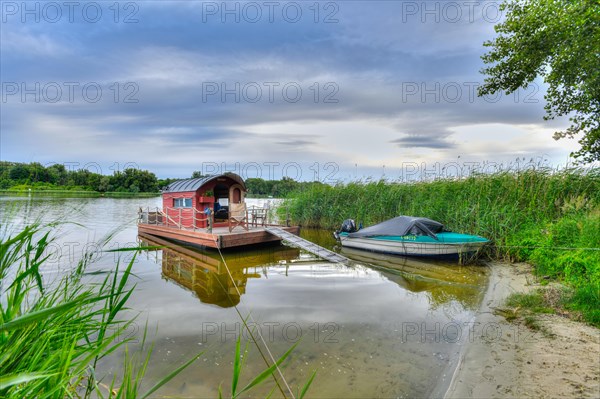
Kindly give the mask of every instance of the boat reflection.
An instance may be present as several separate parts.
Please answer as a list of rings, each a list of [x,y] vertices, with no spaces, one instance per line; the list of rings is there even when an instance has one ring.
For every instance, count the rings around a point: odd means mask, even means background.
[[[411,292],[424,292],[428,297],[432,308],[455,301],[459,302],[462,306],[468,309],[474,309],[479,306],[480,298],[487,283],[487,268],[473,265],[465,266],[450,261],[405,257],[378,253],[343,247],[340,253],[351,259],[366,266],[377,270],[385,277]]]
[[[219,252],[172,242],[151,235],[141,234],[139,238],[144,246],[163,246],[155,251],[157,263],[161,265],[163,278],[192,292],[204,303],[226,308],[237,305],[245,291],[248,278],[259,278],[266,273],[268,267],[284,264],[288,266],[304,261],[319,261],[312,255],[304,254],[298,249],[282,245],[242,251],[224,251],[223,256],[231,273],[231,278]],[[371,252],[348,248],[341,248],[341,253],[360,265],[376,270],[383,276],[409,292],[423,293],[428,297],[431,309],[458,303],[462,308],[471,309],[477,308],[487,281],[487,268],[479,266],[466,266],[446,261],[404,257]]]
[[[220,253],[216,251],[207,251],[196,247],[186,246],[146,234],[139,234],[139,238],[143,246],[160,246],[164,247],[155,250],[157,263],[161,264],[163,277],[168,280],[194,293],[203,303],[216,305],[225,308],[237,305],[240,301],[240,295],[244,295],[246,285],[249,278],[260,278],[263,268],[288,262],[299,257],[299,250],[281,245],[244,251],[224,252],[222,259]],[[231,273],[230,278],[227,267]],[[223,262],[224,258],[227,265]]]

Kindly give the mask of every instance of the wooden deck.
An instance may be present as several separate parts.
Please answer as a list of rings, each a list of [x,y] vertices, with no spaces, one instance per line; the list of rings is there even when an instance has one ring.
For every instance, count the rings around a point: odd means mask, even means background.
[[[238,227],[230,233],[228,227],[215,227],[211,234],[205,231],[150,224],[142,223],[138,223],[138,233],[149,234],[158,237],[171,239],[202,246],[222,249],[278,241],[282,239],[270,233],[265,229],[270,226],[249,226],[248,231]],[[300,230],[299,226],[286,227],[282,226],[277,226],[284,230],[293,234],[298,235]]]

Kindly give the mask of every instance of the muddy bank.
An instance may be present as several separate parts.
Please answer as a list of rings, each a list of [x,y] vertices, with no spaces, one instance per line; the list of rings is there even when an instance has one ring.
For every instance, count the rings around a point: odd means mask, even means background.
[[[480,309],[473,323],[473,333],[465,342],[454,374],[445,393],[445,398],[497,398],[520,397],[543,398],[600,398],[600,330],[582,323],[575,322],[558,315],[543,315],[538,318],[542,331],[533,331],[523,325],[506,321],[504,317],[494,314],[494,309],[502,307],[507,296],[514,292],[526,293],[539,287],[532,276],[530,266],[523,264],[514,265],[495,263],[490,266],[489,286]]]

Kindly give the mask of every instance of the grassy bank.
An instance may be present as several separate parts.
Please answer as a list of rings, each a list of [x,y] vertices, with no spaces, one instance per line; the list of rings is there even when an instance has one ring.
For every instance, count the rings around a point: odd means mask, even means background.
[[[600,324],[600,210],[600,168],[591,170],[567,169],[558,171],[540,170],[474,176],[459,180],[442,180],[404,184],[380,182],[339,184],[335,186],[315,185],[305,190],[295,192],[285,201],[281,211],[289,213],[293,222],[306,226],[335,229],[347,218],[352,218],[366,226],[400,215],[422,216],[438,220],[454,231],[479,235],[489,238],[494,242],[484,255],[496,259],[531,262],[539,276],[563,281],[574,290],[569,295],[569,306],[582,312],[588,321]]]

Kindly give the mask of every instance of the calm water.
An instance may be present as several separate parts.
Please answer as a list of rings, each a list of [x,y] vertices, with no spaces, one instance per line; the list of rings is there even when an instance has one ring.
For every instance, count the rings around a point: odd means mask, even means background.
[[[223,257],[231,272],[231,278],[219,253],[170,244],[168,249],[145,251],[136,259],[134,267],[136,290],[129,303],[133,314],[139,314],[136,325],[127,334],[131,337],[140,337],[147,319],[149,333],[156,345],[145,381],[146,386],[204,349],[202,357],[160,391],[155,397],[216,397],[219,385],[228,393],[237,335],[248,338],[236,309],[245,317],[252,315],[253,326],[261,332],[270,351],[276,356],[283,354],[294,342],[301,341],[282,369],[288,383],[295,389],[306,381],[314,370],[319,370],[308,397],[327,398],[402,397],[429,396],[448,380],[465,334],[461,327],[471,320],[479,304],[486,281],[486,269],[478,266],[465,267],[450,263],[431,262],[345,250],[341,252],[355,261],[349,267],[321,261],[311,255],[287,246],[272,246],[256,250],[227,252]],[[138,199],[24,197],[0,197],[0,214],[3,225],[17,226],[38,219],[44,221],[67,220],[77,223],[64,225],[54,231],[58,238],[52,249],[63,257],[53,256],[45,271],[48,280],[58,276],[87,250],[96,254],[91,270],[114,270],[117,254],[99,252],[99,244],[109,235],[113,235],[106,247],[115,248],[142,244],[161,245],[161,241],[137,236],[136,217],[139,206],[160,206],[160,198]],[[250,345],[240,386],[264,369],[265,365],[256,347]],[[330,232],[305,230],[302,236],[330,248],[336,246]],[[118,372],[122,354],[116,354],[101,365],[107,373]],[[275,385],[271,380],[251,394],[263,398]]]

